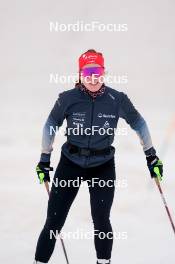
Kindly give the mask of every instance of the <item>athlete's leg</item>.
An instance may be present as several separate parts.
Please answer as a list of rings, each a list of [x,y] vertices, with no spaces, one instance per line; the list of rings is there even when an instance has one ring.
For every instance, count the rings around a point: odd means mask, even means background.
[[[55,173],[54,180],[51,191],[48,203],[47,216],[46,222],[38,240],[35,256],[35,260],[40,261],[44,263],[48,262],[53,252],[55,245],[56,240],[55,235],[60,232],[64,224],[70,208],[78,192],[79,187],[74,187],[73,185],[69,184],[69,180],[77,179],[77,177],[81,177],[82,172],[82,168],[70,161],[64,156],[62,155],[56,171]]]
[[[89,172],[93,178],[97,178],[95,181],[94,186],[89,187],[91,207],[91,212],[94,225],[94,233],[95,231],[94,241],[98,260],[108,260],[111,258],[111,254],[113,242],[113,234],[111,225],[110,220],[110,212],[113,201],[114,196],[115,184],[115,179],[116,177],[115,172],[115,168],[114,159],[113,159],[95,168],[90,168]]]

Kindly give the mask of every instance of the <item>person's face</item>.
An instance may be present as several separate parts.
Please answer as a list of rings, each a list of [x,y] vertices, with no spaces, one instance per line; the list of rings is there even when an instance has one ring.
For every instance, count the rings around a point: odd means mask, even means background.
[[[98,91],[101,87],[104,81],[104,68],[97,64],[87,64],[89,65],[85,65],[80,72],[80,75],[81,81],[87,89],[91,91],[91,92],[95,92]]]

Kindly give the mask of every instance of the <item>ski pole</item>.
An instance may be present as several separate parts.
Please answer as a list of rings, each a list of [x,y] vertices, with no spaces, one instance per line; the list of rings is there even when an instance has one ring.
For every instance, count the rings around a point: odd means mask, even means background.
[[[60,235],[60,239],[62,246],[63,250],[66,261],[67,264],[69,264],[68,256],[66,250],[64,242],[61,236]],[[46,190],[48,194],[48,197],[50,195],[49,184],[47,180],[46,182],[44,182]]]
[[[173,230],[175,236],[175,226],[172,219],[168,206],[164,195],[159,181],[156,177],[155,179],[155,182],[158,188],[161,195],[162,200],[164,205],[169,219]]]
[[[45,184],[46,190],[48,194],[48,197],[50,195],[49,186],[49,185],[48,181],[44,182]]]

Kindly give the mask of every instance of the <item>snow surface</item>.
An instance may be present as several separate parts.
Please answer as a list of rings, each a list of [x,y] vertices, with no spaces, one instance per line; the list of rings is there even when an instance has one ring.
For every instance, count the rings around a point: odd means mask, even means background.
[[[7,1],[1,2],[1,40],[0,44],[1,72],[1,109],[0,113],[1,123],[1,172],[0,195],[1,210],[0,225],[1,238],[0,247],[0,263],[7,264],[31,264],[33,260],[37,239],[45,221],[47,202],[48,197],[44,187],[39,185],[35,173],[35,167],[40,155],[40,148],[42,127],[51,108],[59,92],[71,88],[69,84],[55,84],[49,82],[49,73],[72,74],[77,71],[77,58],[81,53],[90,48],[94,48],[103,52],[106,60],[106,66],[110,72],[123,75],[128,74],[128,84],[110,85],[127,93],[148,122],[152,136],[154,144],[163,160],[165,167],[165,178],[162,184],[168,203],[175,221],[175,191],[174,170],[175,128],[171,136],[167,130],[175,116],[174,105],[175,91],[174,87],[175,79],[174,69],[175,65],[174,9],[175,4],[174,0],[164,1],[151,0],[145,1],[90,1],[84,3],[80,1]],[[127,188],[117,188],[111,216],[114,232],[127,233],[127,239],[116,239],[113,246],[112,263],[133,264],[175,264],[175,243],[174,236],[159,194],[154,183],[150,178],[146,165],[144,156],[136,134],[121,120],[120,125],[128,128],[128,136],[118,136],[114,143],[116,150],[116,169],[118,179],[127,181]],[[119,23],[128,24],[128,32],[118,32],[114,33],[106,32],[81,32],[49,33],[49,21],[57,21],[61,23],[74,23],[78,20],[88,22],[95,20],[104,23]],[[92,230],[88,190],[83,187],[79,192],[70,212],[63,230],[64,232],[75,231],[79,228],[83,230]],[[71,264],[84,264],[95,263],[95,252],[92,240],[66,240],[65,242]],[[64,136],[57,136],[52,157],[52,164],[55,168],[60,158],[60,148],[65,140]],[[66,264],[59,240],[56,246],[50,263]],[[166,150],[163,142],[168,142]],[[164,140],[168,132],[168,141]]]

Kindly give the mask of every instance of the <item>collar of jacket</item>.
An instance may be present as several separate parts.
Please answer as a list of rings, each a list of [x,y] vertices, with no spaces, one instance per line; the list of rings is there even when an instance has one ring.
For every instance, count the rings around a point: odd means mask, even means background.
[[[94,92],[89,91],[83,84],[80,84],[78,87],[81,91],[89,95],[93,98],[95,99],[97,96],[100,96],[104,94],[105,90],[105,86],[103,83],[100,89],[98,91]]]

